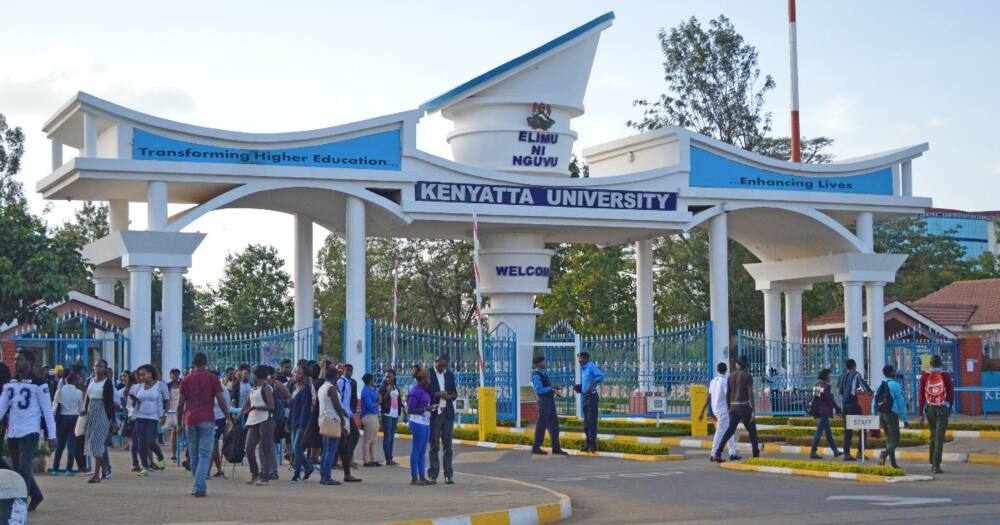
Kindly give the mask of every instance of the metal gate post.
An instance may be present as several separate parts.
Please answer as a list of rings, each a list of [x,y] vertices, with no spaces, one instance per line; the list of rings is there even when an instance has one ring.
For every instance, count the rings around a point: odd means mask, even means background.
[[[582,337],[578,334],[574,333],[574,339],[575,347],[574,355],[570,357],[572,358],[574,363],[574,384],[582,384],[582,380],[581,367],[577,356],[582,352]],[[583,419],[582,392],[575,395],[575,405],[576,417],[581,420]]]

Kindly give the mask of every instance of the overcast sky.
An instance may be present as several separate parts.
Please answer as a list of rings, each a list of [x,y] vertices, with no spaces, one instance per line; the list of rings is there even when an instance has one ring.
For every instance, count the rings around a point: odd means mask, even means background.
[[[767,97],[776,134],[788,135],[788,74],[786,0],[609,2],[605,1],[491,2],[319,2],[109,2],[8,2],[3,11],[4,53],[0,55],[0,112],[27,132],[28,142],[21,178],[32,195],[31,208],[40,213],[47,203],[33,193],[36,182],[49,173],[49,146],[39,128],[75,91],[83,91],[144,112],[193,124],[243,131],[291,131],[318,128],[418,107],[420,103],[605,12],[615,10],[617,19],[602,35],[585,103],[588,112],[571,124],[579,133],[576,149],[628,135],[624,122],[639,115],[632,100],[657,97],[665,88],[656,31],[694,15],[703,21],[725,13],[748,42],[759,48],[761,70],[774,76],[778,87]],[[997,102],[1000,11],[994,2],[879,1],[798,1],[801,118],[804,136],[833,136],[835,157],[846,158],[929,141],[930,151],[914,165],[914,194],[933,197],[935,206],[974,210],[997,209],[1000,171],[994,127],[1000,114]],[[212,283],[220,275],[225,254],[255,242],[271,243],[292,263],[292,217],[270,212],[226,210],[210,213],[188,229],[209,233],[188,275],[198,284]],[[434,114],[420,122],[418,147],[450,158],[444,136],[451,124]],[[56,201],[47,217],[51,225],[64,221],[78,204]],[[132,205],[132,228],[145,227],[144,204]],[[316,227],[316,249],[328,232]]]

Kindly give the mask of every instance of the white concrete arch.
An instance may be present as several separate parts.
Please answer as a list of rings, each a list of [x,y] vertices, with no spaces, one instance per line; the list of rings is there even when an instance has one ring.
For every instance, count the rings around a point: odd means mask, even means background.
[[[218,209],[251,208],[295,214],[303,214],[310,217],[317,223],[331,230],[344,231],[344,201],[348,195],[374,205],[368,211],[368,230],[374,233],[382,232],[411,223],[412,219],[404,214],[399,204],[368,190],[365,186],[358,184],[346,184],[341,181],[293,181],[289,182],[251,182],[224,192],[205,202],[173,216],[165,231],[180,232],[203,216]],[[330,192],[330,200],[314,198],[317,191]],[[309,194],[309,199],[299,198],[305,194]]]
[[[745,203],[732,204],[724,203],[699,212],[685,227],[686,231],[698,226],[723,212],[728,214],[728,237],[743,245],[762,261],[778,261],[827,255],[833,253],[870,253],[871,249],[857,236],[830,216],[814,208],[804,206]]]

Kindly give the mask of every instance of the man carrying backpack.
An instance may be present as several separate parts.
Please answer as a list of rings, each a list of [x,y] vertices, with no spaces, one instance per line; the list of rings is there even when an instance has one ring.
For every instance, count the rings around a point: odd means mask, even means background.
[[[938,474],[943,473],[940,466],[942,458],[944,440],[952,405],[954,401],[954,383],[950,374],[942,370],[942,360],[939,354],[931,357],[931,369],[921,374],[919,378],[918,395],[918,412],[920,416],[920,423],[923,424],[926,415],[930,433],[930,442],[929,459],[934,473]]]
[[[862,415],[862,410],[857,396],[858,392],[871,392],[871,389],[857,369],[856,360],[848,359],[845,364],[846,371],[841,377],[838,384],[838,391],[841,401],[845,418],[850,415]],[[845,428],[843,445],[844,461],[855,461],[855,457],[851,455],[851,447],[853,435],[853,430]],[[859,431],[857,443],[858,459],[860,459],[861,447],[861,436]]]
[[[879,416],[880,423],[886,434],[886,447],[880,454],[880,465],[884,465],[887,457],[893,467],[898,468],[896,461],[895,452],[900,440],[899,420],[901,416],[905,426],[909,426],[905,400],[902,388],[896,379],[896,373],[894,367],[886,364],[883,369],[883,374],[885,378],[879,386],[873,399],[871,413]]]

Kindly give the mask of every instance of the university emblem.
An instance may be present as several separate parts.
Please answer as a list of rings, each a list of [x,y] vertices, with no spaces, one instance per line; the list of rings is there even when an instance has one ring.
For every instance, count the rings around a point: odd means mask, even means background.
[[[526,120],[528,124],[532,129],[541,130],[547,130],[556,122],[551,116],[551,107],[549,104],[541,103],[533,103],[532,106],[531,115]]]

